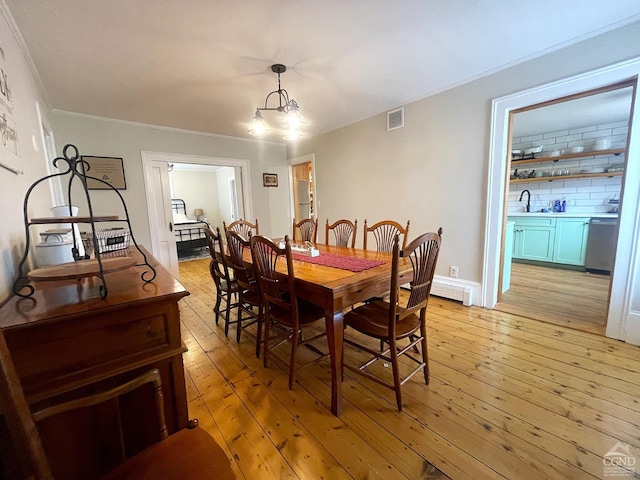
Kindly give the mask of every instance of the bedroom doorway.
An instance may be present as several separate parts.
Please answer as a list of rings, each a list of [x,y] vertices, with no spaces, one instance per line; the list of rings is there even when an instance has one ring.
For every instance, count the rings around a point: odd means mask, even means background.
[[[176,233],[174,229],[174,221],[171,206],[173,196],[169,170],[176,171],[176,165],[182,165],[178,170],[190,171],[205,170],[217,171],[223,167],[229,176],[220,179],[219,183],[228,186],[232,171],[236,187],[237,212],[248,218],[253,216],[249,162],[245,160],[149,152],[142,152],[142,159],[145,187],[150,224],[151,252],[175,277],[179,279]],[[200,220],[209,224],[214,229],[222,226],[223,221],[229,222],[231,214],[224,213],[220,214],[218,209],[200,204],[205,198],[196,196],[185,202],[184,213],[187,219],[196,220],[196,212]],[[223,202],[230,208],[230,195],[222,194]],[[208,184],[207,189],[212,190],[212,184]],[[191,195],[191,190],[187,189],[188,194]]]
[[[169,177],[174,221],[174,230],[177,242],[178,261],[185,261],[209,256],[206,240],[203,228],[208,227],[214,230],[218,227],[222,230],[224,222],[229,223],[237,219],[239,215],[236,184],[236,167],[185,163],[176,163],[170,165]]]

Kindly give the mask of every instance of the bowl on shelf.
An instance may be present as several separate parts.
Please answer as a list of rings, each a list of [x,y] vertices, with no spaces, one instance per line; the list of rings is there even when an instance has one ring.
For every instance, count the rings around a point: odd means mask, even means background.
[[[570,152],[573,153],[581,153],[584,151],[585,147],[583,146],[573,146],[575,147],[571,147]]]
[[[611,139],[609,138],[600,138],[595,140],[594,146],[594,150],[598,151],[601,150],[607,150],[611,148]]]
[[[592,167],[594,168],[590,168],[581,170],[581,173],[603,173],[605,172],[605,168],[603,167]]]

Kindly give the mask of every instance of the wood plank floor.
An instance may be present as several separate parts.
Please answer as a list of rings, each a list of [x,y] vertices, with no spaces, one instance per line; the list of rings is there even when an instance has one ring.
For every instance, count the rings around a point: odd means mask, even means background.
[[[609,301],[610,276],[512,262],[511,288],[503,294],[501,300],[496,306],[498,310],[580,330],[604,335]]]
[[[328,361],[299,372],[292,391],[287,388],[287,374],[275,364],[265,369],[254,354],[254,340],[244,333],[240,344],[236,343],[234,326],[225,339],[222,321],[216,326],[212,310],[215,297],[206,259],[180,263],[181,282],[192,294],[181,301],[183,336],[189,350],[184,356],[190,415],[197,418],[225,450],[239,479],[297,478],[302,479],[422,479],[437,478],[468,479],[572,479],[609,478],[602,460],[621,441],[635,459],[640,459],[640,348],[599,336],[499,312],[432,297],[428,311],[431,381],[428,387],[416,376],[403,386],[404,411],[398,414],[393,392],[345,370],[344,413],[338,418],[330,413],[330,377]],[[363,359],[359,352],[347,348],[344,361],[355,363]],[[383,365],[377,365],[380,374],[390,373]],[[630,470],[622,471],[627,476],[634,476]]]

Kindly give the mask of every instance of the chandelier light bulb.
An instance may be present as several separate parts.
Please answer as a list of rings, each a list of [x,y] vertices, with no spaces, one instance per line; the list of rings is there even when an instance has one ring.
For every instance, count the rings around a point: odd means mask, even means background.
[[[291,100],[288,107],[288,111],[283,121],[283,129],[297,129],[306,124],[306,122],[303,116],[299,113],[299,108],[295,100]]]
[[[248,132],[249,134],[260,137],[268,135],[271,131],[268,125],[262,116],[259,110],[257,108],[253,119]]]

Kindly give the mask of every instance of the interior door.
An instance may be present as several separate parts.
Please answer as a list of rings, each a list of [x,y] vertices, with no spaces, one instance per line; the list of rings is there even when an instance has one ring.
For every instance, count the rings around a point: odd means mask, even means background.
[[[148,202],[153,211],[150,216],[150,226],[155,235],[152,233],[152,246],[153,254],[156,258],[176,279],[179,279],[179,274],[177,252],[175,237],[173,230],[173,216],[171,208],[171,195],[168,168],[168,163],[161,161],[151,161],[151,166],[149,182],[152,187],[148,193],[151,197]]]

